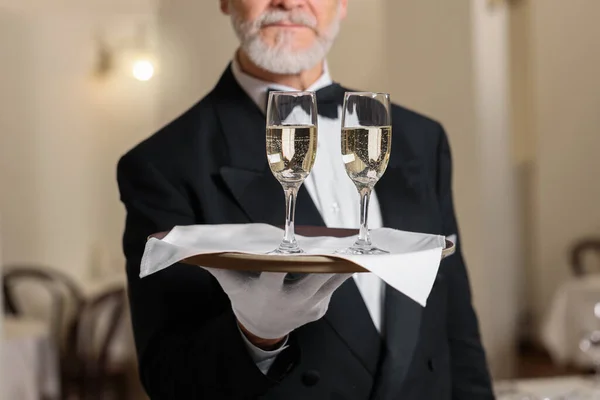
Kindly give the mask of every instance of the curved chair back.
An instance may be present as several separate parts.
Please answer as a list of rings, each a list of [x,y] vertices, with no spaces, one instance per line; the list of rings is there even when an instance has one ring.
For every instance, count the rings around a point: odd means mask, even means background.
[[[589,271],[586,267],[586,256],[593,254],[596,256],[596,263],[600,268],[600,238],[589,238],[578,241],[573,247],[570,252],[570,262],[572,271],[575,276],[580,276],[584,275]]]
[[[69,345],[74,338],[78,317],[82,309],[85,300],[81,290],[74,280],[64,273],[48,267],[15,265],[6,267],[3,276],[3,292],[6,312],[18,316],[25,316],[29,314],[42,314],[49,324],[49,331],[61,349]],[[44,312],[36,313],[32,305],[38,305],[44,308]],[[64,342],[60,338],[65,338]]]
[[[110,351],[118,332],[120,325],[124,320],[126,305],[126,291],[124,287],[118,287],[106,291],[86,303],[80,315],[78,324],[77,357],[83,365],[86,372],[101,376],[107,374],[110,367]]]

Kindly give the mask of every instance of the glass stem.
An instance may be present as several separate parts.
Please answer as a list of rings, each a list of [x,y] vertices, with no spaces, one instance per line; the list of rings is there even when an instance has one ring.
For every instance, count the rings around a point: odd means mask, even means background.
[[[286,210],[286,218],[284,236],[282,245],[292,248],[298,247],[295,236],[294,225],[296,202],[297,194],[299,188],[295,186],[286,186],[284,187]]]
[[[368,216],[369,202],[371,193],[371,189],[367,187],[359,189],[360,199],[360,228],[358,237],[355,246],[365,247],[367,246],[371,246],[371,242],[370,237],[368,226]]]

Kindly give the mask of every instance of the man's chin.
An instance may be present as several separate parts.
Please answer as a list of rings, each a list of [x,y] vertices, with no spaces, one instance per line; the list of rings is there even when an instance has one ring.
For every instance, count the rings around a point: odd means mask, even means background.
[[[316,44],[317,38],[311,31],[300,32],[298,31],[288,30],[290,31],[281,32],[276,35],[272,35],[264,34],[260,36],[262,41],[269,49],[282,48],[291,51],[296,51],[300,52],[309,50],[311,48]]]
[[[276,46],[267,46],[269,54],[275,54],[281,57],[288,58],[295,58],[301,56],[310,52],[313,47],[309,46],[302,46],[295,44],[288,44],[282,45],[280,44]]]
[[[241,47],[251,61],[256,65],[261,68],[272,73],[281,75],[296,74],[314,66],[324,58],[323,49],[319,48],[316,43],[312,46],[294,41],[281,41],[275,45],[271,45],[262,38],[255,38],[254,40],[245,42]]]

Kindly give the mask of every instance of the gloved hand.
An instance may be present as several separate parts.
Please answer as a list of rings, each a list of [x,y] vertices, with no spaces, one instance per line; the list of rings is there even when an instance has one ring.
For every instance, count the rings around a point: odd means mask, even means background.
[[[303,325],[320,319],[326,312],[333,292],[347,280],[353,274],[308,274],[292,281],[285,280],[286,273],[263,272],[259,274],[251,272],[235,271],[220,269],[204,268],[216,278],[225,292],[229,296],[234,313],[240,323],[250,332],[258,337],[265,339],[276,339],[281,338]]]

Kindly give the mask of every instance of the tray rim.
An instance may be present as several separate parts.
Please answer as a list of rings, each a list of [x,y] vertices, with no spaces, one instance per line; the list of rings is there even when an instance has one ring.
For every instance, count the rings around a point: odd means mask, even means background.
[[[209,253],[189,257],[181,261],[184,264],[202,267],[233,270],[240,271],[281,272],[288,273],[298,272],[305,273],[339,273],[370,272],[361,266],[347,259],[333,255],[297,255],[291,256],[277,255],[254,254],[234,252],[223,252],[219,253]],[[446,238],[446,246],[442,251],[442,259],[446,258],[454,254],[456,250],[456,245],[451,241]],[[255,268],[249,267],[247,268],[239,267],[245,262],[261,263],[261,268]],[[231,266],[222,266],[229,261]],[[212,262],[201,261],[203,260],[212,260]],[[231,264],[240,264],[235,266]]]

